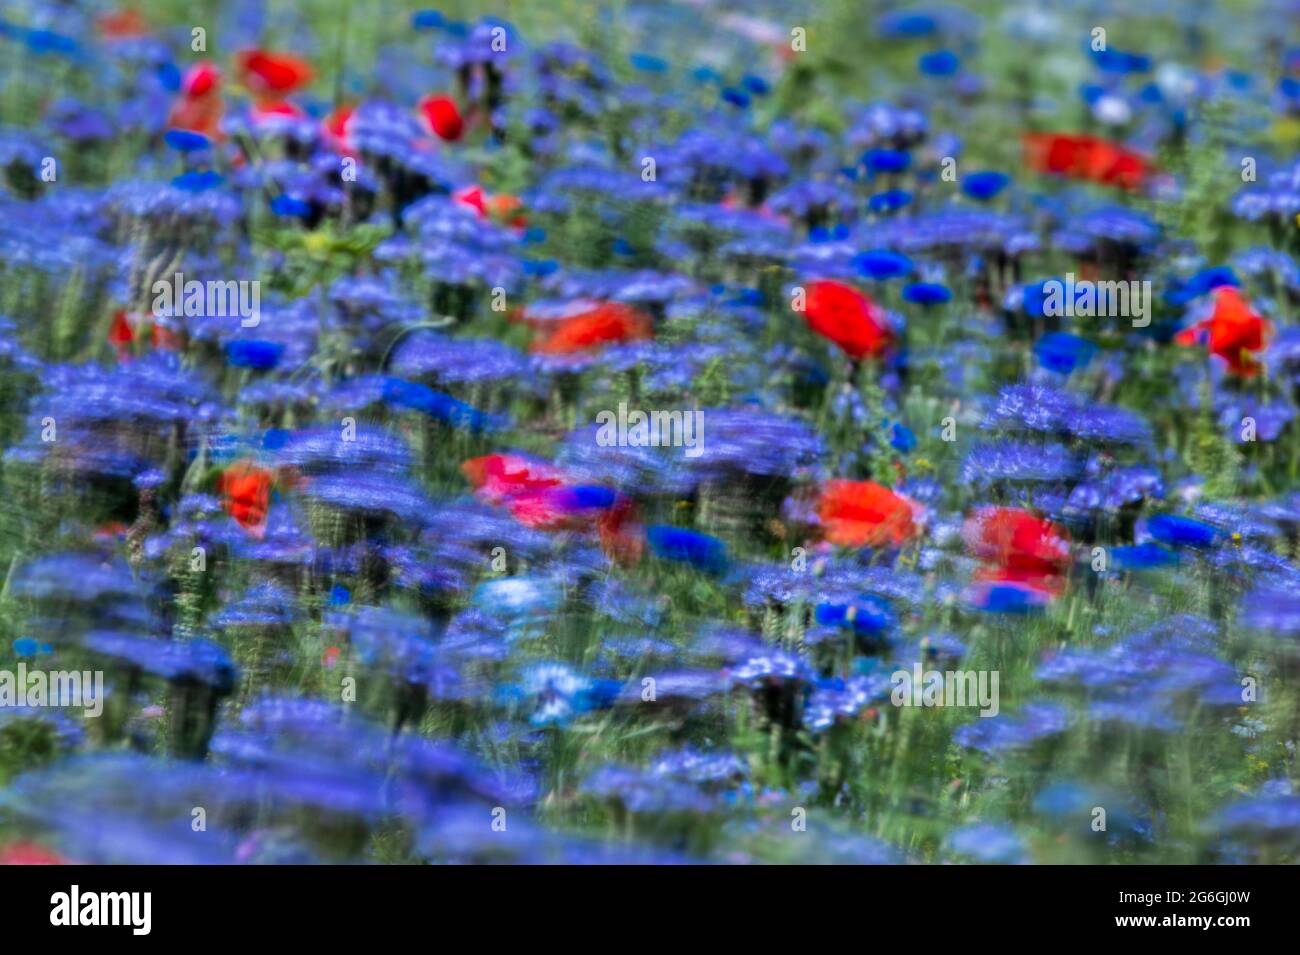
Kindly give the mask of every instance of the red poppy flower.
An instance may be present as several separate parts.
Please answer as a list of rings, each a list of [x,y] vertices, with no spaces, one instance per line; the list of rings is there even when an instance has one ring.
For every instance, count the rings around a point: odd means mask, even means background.
[[[494,504],[522,494],[536,493],[561,486],[564,482],[559,474],[543,463],[534,462],[520,456],[503,454],[492,454],[469,459],[462,464],[461,469],[477,493]]]
[[[182,337],[177,331],[160,324],[155,321],[150,330],[151,343],[155,349],[171,351],[181,351],[184,344]]]
[[[572,354],[615,343],[653,338],[653,323],[650,317],[633,307],[622,303],[605,303],[557,321],[550,326],[549,334],[534,344],[533,350],[538,353],[556,355]]]
[[[130,529],[124,522],[118,521],[112,521],[99,526],[92,532],[93,539],[106,541],[113,540],[123,540]]]
[[[1178,333],[1176,340],[1180,345],[1205,344],[1209,352],[1225,360],[1232,373],[1244,377],[1251,377],[1258,373],[1259,365],[1252,352],[1259,352],[1272,332],[1272,324],[1256,313],[1242,297],[1239,289],[1232,286],[1220,286],[1214,289],[1215,302],[1212,316]]]
[[[840,347],[855,361],[880,355],[887,349],[893,337],[885,318],[883,310],[864,294],[851,286],[839,282],[826,280],[813,282],[806,289],[804,319],[812,330]]]
[[[513,455],[492,454],[467,460],[461,466],[462,472],[474,488],[476,495],[492,504],[506,506],[514,517],[526,526],[545,529],[555,529],[566,524],[569,515],[559,507],[555,493],[563,488],[565,482],[561,474],[545,464]]]
[[[218,91],[221,79],[221,72],[213,63],[201,62],[188,69],[182,80],[181,91],[186,98],[195,99],[205,96],[209,93]]]
[[[0,849],[0,865],[62,865],[69,864],[69,860],[57,853],[37,843],[28,841],[16,841]]]
[[[101,36],[110,39],[120,39],[140,37],[148,34],[148,25],[144,19],[136,10],[127,9],[101,15],[96,21],[96,27]]]
[[[217,490],[223,497],[223,507],[243,528],[259,538],[264,534],[270,499],[270,489],[275,480],[272,472],[255,466],[248,462],[238,462],[227,468],[217,480]]]
[[[257,95],[275,98],[280,98],[310,83],[314,75],[312,67],[304,61],[292,55],[259,50],[241,52],[236,58],[241,81]]]
[[[460,467],[478,497],[492,504],[506,507],[517,521],[531,528],[546,530],[596,530],[606,551],[622,562],[634,562],[639,557],[643,541],[633,502],[621,495],[607,494],[611,500],[593,505],[583,499],[583,494],[569,476],[547,464],[513,455],[493,454],[466,460]]]
[[[198,132],[215,139],[221,139],[220,124],[223,108],[220,92],[221,72],[211,63],[200,63],[190,68],[182,79],[180,95],[173,105],[168,117],[168,125],[173,128]]]
[[[120,355],[131,345],[135,338],[135,332],[125,310],[118,310],[114,315],[107,338]]]
[[[476,495],[490,503],[507,507],[516,519],[527,526],[542,529],[557,529],[566,524],[569,515],[560,508],[555,493],[562,489],[564,481],[560,474],[546,465],[513,455],[492,454],[467,460],[461,466],[462,472],[474,488]]]
[[[179,100],[168,115],[168,126],[175,129],[186,130],[200,133],[213,139],[221,139],[219,126],[222,112],[222,104],[219,98],[191,100]]]
[[[901,545],[915,534],[912,505],[907,499],[874,482],[864,481],[831,480],[823,487],[818,505],[818,513],[823,525],[825,539],[835,545],[849,547],[879,547],[888,544]]]
[[[486,217],[487,211],[484,192],[479,185],[471,185],[455,191],[452,195],[453,201],[473,210],[481,217]]]
[[[527,226],[527,218],[521,214],[523,203],[518,197],[509,194],[499,193],[486,198],[485,205],[487,213],[493,218],[514,228],[523,228]]]
[[[306,114],[300,107],[286,100],[278,99],[267,99],[253,105],[252,112],[253,121],[261,123],[269,120],[287,118],[294,119],[303,118]]]
[[[520,198],[507,194],[488,195],[479,185],[471,185],[456,191],[452,194],[453,201],[472,209],[482,218],[491,218],[516,228],[521,228],[527,226],[527,219],[519,213],[523,206]]]
[[[323,127],[326,135],[336,143],[344,152],[350,152],[352,148],[349,136],[350,122],[355,112],[355,105],[340,105],[323,122]]]
[[[596,523],[603,551],[618,563],[627,566],[634,565],[639,562],[644,552],[645,540],[644,530],[639,522],[635,503],[629,498],[619,495],[614,505],[602,512]]]
[[[1153,170],[1147,159],[1139,154],[1111,141],[1085,134],[1029,133],[1022,136],[1026,164],[1036,172],[1064,176],[1132,190],[1139,189]]]
[[[977,575],[978,579],[1022,583],[1052,594],[1060,593],[1070,561],[1070,540],[1066,531],[1055,524],[1024,510],[994,507],[981,509],[966,523],[964,536],[971,551],[987,565]]]
[[[430,95],[421,100],[418,108],[432,132],[445,141],[454,142],[460,139],[464,132],[465,124],[455,100],[448,96]]]

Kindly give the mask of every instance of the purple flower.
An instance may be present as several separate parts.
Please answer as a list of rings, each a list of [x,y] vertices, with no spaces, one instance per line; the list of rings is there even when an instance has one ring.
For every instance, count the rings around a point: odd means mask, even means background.
[[[1068,711],[1056,703],[1030,703],[1014,713],[1003,713],[989,718],[979,718],[958,728],[953,735],[954,742],[961,746],[978,750],[994,756],[1013,750],[1027,747],[1039,741],[1064,732],[1071,723]]]
[[[1243,626],[1263,632],[1289,638],[1300,637],[1300,589],[1287,590],[1264,588],[1252,592],[1242,601],[1241,620]]]
[[[208,640],[166,640],[95,630],[81,641],[87,650],[114,659],[130,667],[159,676],[168,681],[177,683],[196,682],[212,688],[218,695],[226,695],[233,691],[237,678],[237,669],[224,648]]]
[[[1038,444],[1005,440],[995,443],[980,443],[973,448],[962,465],[961,477],[963,481],[982,486],[1001,481],[1020,483],[1067,481],[1076,477],[1082,472],[1082,463],[1077,456],[1064,446],[1056,444]]]
[[[409,526],[418,526],[429,506],[429,502],[423,491],[415,482],[403,477],[381,473],[346,474],[340,473],[316,476],[309,481],[303,491],[306,497],[348,512],[388,518],[403,522]]]
[[[834,681],[825,686],[820,686],[813,692],[806,705],[803,718],[805,726],[814,732],[823,732],[837,723],[859,719],[868,707],[888,699],[891,691],[890,676],[882,671],[868,675],[854,676],[845,681]]]
[[[1008,824],[978,823],[959,828],[950,833],[945,843],[948,851],[954,855],[967,858],[978,863],[993,864],[1029,864],[1032,860],[1021,837]]]
[[[710,813],[714,807],[713,800],[689,783],[638,768],[618,765],[609,765],[596,770],[578,788],[583,794],[614,803],[633,814],[662,814],[685,813],[701,815]]]
[[[446,384],[472,384],[480,382],[495,382],[526,376],[530,362],[524,354],[496,339],[452,339],[427,330],[407,336],[393,353],[390,366],[396,374],[409,378],[428,375]]]
[[[210,618],[210,624],[215,627],[225,628],[240,627],[287,627],[302,616],[296,604],[296,595],[277,582],[269,581],[251,587],[240,599],[230,602]]]

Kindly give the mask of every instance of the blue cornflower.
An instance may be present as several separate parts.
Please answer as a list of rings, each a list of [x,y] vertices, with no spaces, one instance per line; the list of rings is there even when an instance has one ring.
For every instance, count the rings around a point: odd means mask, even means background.
[[[659,558],[688,565],[710,574],[719,575],[725,572],[728,564],[727,546],[716,537],[685,529],[664,525],[652,525],[646,528],[646,539],[653,553]]]
[[[1211,524],[1176,514],[1163,514],[1150,517],[1145,522],[1146,533],[1157,542],[1176,547],[1183,546],[1199,549],[1208,549],[1223,539],[1224,533]]]
[[[930,306],[948,303],[952,298],[952,291],[940,283],[922,282],[915,282],[904,287],[902,295],[905,300],[917,305]]]
[[[877,280],[886,280],[906,276],[914,270],[913,262],[906,256],[890,250],[879,249],[860,253],[854,258],[854,264],[862,275]]]
[[[993,199],[1007,187],[1011,180],[1007,174],[996,171],[981,171],[968,174],[962,178],[961,183],[962,190],[970,197],[982,201],[987,201]]]
[[[277,367],[285,349],[285,345],[277,342],[247,339],[235,339],[228,342],[225,347],[228,363],[233,367],[239,367],[257,370],[268,370]]]
[[[956,74],[961,68],[960,58],[951,50],[942,49],[923,54],[918,61],[918,70],[925,75],[937,77],[950,77]]]

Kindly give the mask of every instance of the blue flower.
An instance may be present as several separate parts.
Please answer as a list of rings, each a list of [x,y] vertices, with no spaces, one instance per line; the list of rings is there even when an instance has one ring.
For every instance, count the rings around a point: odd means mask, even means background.
[[[661,559],[687,564],[706,573],[719,575],[725,572],[728,564],[727,546],[718,538],[697,532],[665,525],[651,525],[646,528],[646,539],[653,553]]]
[[[170,148],[183,153],[197,152],[209,148],[210,142],[206,136],[200,133],[182,129],[170,129],[164,135],[164,141]]]
[[[819,625],[850,629],[860,636],[877,636],[892,629],[897,623],[897,617],[887,600],[873,595],[862,595],[847,603],[825,603],[817,605],[814,618]]]
[[[960,58],[950,50],[942,49],[923,54],[918,61],[918,70],[925,75],[937,77],[949,77],[954,75],[960,70],[961,64]]]
[[[1109,552],[1111,566],[1118,570],[1127,571],[1153,569],[1172,565],[1178,562],[1177,553],[1154,544],[1144,544],[1142,545],[1112,547]]]
[[[217,189],[223,183],[224,179],[219,173],[211,170],[199,171],[195,170],[186,172],[172,179],[172,186],[179,190],[189,193],[203,193]]]
[[[742,109],[747,108],[750,104],[750,97],[746,91],[735,87],[725,87],[721,92],[721,96],[724,101],[732,105]]]
[[[1225,536],[1219,529],[1210,524],[1180,515],[1172,514],[1154,515],[1145,521],[1146,532],[1158,542],[1174,547],[1183,546],[1199,549],[1211,548]]]
[[[615,681],[597,680],[578,673],[566,665],[555,663],[545,663],[532,666],[525,671],[517,691],[521,702],[531,711],[529,721],[536,726],[562,725],[571,721],[583,713],[609,705],[616,697],[621,685]]]
[[[902,295],[905,300],[923,306],[930,306],[948,303],[952,298],[952,293],[946,286],[937,283],[917,282],[907,285],[903,290]]]
[[[1089,45],[1089,50],[1095,64],[1101,71],[1126,75],[1131,74],[1148,72],[1151,68],[1151,60],[1148,56],[1113,48],[1093,49]]]
[[[446,424],[476,432],[494,429],[498,424],[497,420],[465,403],[418,383],[390,377],[383,385],[383,400],[391,406],[401,409],[419,411]]]
[[[282,343],[261,340],[235,339],[228,342],[225,347],[228,363],[233,367],[239,367],[257,370],[268,370],[276,367],[279,363],[285,347]]]
[[[911,165],[911,155],[903,150],[879,148],[873,148],[863,154],[860,161],[872,174],[881,173],[900,173],[906,171]]]
[[[47,655],[53,652],[53,648],[51,644],[39,641],[31,637],[21,637],[13,641],[13,650],[20,657],[34,657],[40,655]]]
[[[1052,332],[1042,336],[1035,344],[1034,351],[1042,367],[1050,371],[1067,375],[1087,367],[1097,351],[1097,346],[1092,342],[1084,338],[1064,332]]]
[[[184,641],[148,638],[110,632],[96,631],[88,635],[83,642],[86,649],[173,682],[194,681],[208,686],[221,695],[229,694],[235,686],[238,670],[225,649],[211,641],[199,639]]]
[[[993,199],[1010,184],[1010,177],[1005,173],[994,171],[980,171],[967,174],[962,179],[961,185],[963,191],[969,196],[980,201],[987,201]]]
[[[895,450],[905,454],[910,452],[916,448],[918,442],[914,432],[902,423],[894,422],[890,428],[890,446]]]
[[[946,840],[946,846],[949,852],[984,864],[1027,864],[1032,861],[1024,842],[1016,832],[1005,824],[980,823],[966,826],[953,831]]]
[[[1164,298],[1169,304],[1182,307],[1221,286],[1240,286],[1240,282],[1232,269],[1226,266],[1221,266],[1204,269],[1182,282],[1173,281],[1164,293]]]
[[[667,71],[669,65],[667,61],[658,57],[643,53],[631,53],[628,58],[634,69],[643,72],[660,74]]]
[[[1014,713],[1001,713],[996,716],[977,719],[958,728],[952,738],[959,745],[996,755],[1011,750],[1025,747],[1065,731],[1070,724],[1070,716],[1065,708],[1057,704],[1031,703]]]
[[[868,206],[871,211],[877,213],[889,213],[894,212],[912,203],[912,194],[904,189],[893,189],[874,194],[868,198]]]
[[[881,281],[906,276],[914,270],[913,262],[906,256],[890,250],[879,249],[860,253],[854,258],[854,263],[860,273],[866,277]]]
[[[311,203],[287,193],[283,193],[271,199],[270,206],[271,210],[276,216],[284,218],[308,218],[314,213]]]

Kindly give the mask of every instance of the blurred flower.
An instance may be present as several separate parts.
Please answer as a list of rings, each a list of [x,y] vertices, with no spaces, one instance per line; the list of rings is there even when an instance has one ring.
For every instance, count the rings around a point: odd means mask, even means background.
[[[292,55],[261,50],[249,50],[238,53],[236,57],[240,82],[250,88],[257,97],[265,99],[283,97],[312,82],[314,71],[308,63]]]
[[[989,823],[981,823],[962,827],[952,832],[946,840],[948,851],[958,856],[966,857],[973,861],[988,864],[1027,864],[1032,861],[1023,841],[1009,826]]]
[[[1224,285],[1214,289],[1214,309],[1209,317],[1178,333],[1176,340],[1182,345],[1204,344],[1210,353],[1224,360],[1232,373],[1244,377],[1252,377],[1258,373],[1259,364],[1254,353],[1264,350],[1267,339],[1272,335],[1272,325],[1249,307],[1236,287]]]
[[[842,283],[828,280],[810,283],[807,288],[803,312],[804,319],[813,331],[842,348],[849,357],[855,360],[882,355],[892,340],[893,334],[886,321],[882,310],[864,294]]]
[[[646,339],[654,336],[650,318],[633,307],[619,303],[603,303],[547,325],[547,333],[534,344],[534,351],[547,355],[567,355],[616,343]]]
[[[1005,508],[985,508],[976,511],[963,528],[963,535],[969,548],[985,565],[976,575],[978,581],[987,583],[1020,585],[1050,597],[1059,594],[1064,587],[1064,577],[1070,563],[1070,540],[1062,528],[1027,511]]]
[[[1028,133],[1023,138],[1026,165],[1037,172],[1088,180],[1104,185],[1118,186],[1126,190],[1135,190],[1141,187],[1154,171],[1147,160],[1139,154],[1110,141],[1086,134]]]
[[[465,124],[455,100],[449,96],[431,95],[420,101],[418,108],[432,132],[445,141],[454,142],[460,139],[464,131]]]
[[[226,468],[218,478],[216,490],[222,495],[224,508],[239,524],[256,537],[261,538],[265,533],[266,519],[270,501],[270,491],[275,479],[271,472],[247,462],[239,462]]]
[[[885,544],[900,545],[912,538],[916,532],[914,521],[914,505],[906,499],[873,482],[856,482],[836,480],[827,482],[823,487],[818,505],[818,513],[827,540],[839,546],[854,547],[879,547]]]

